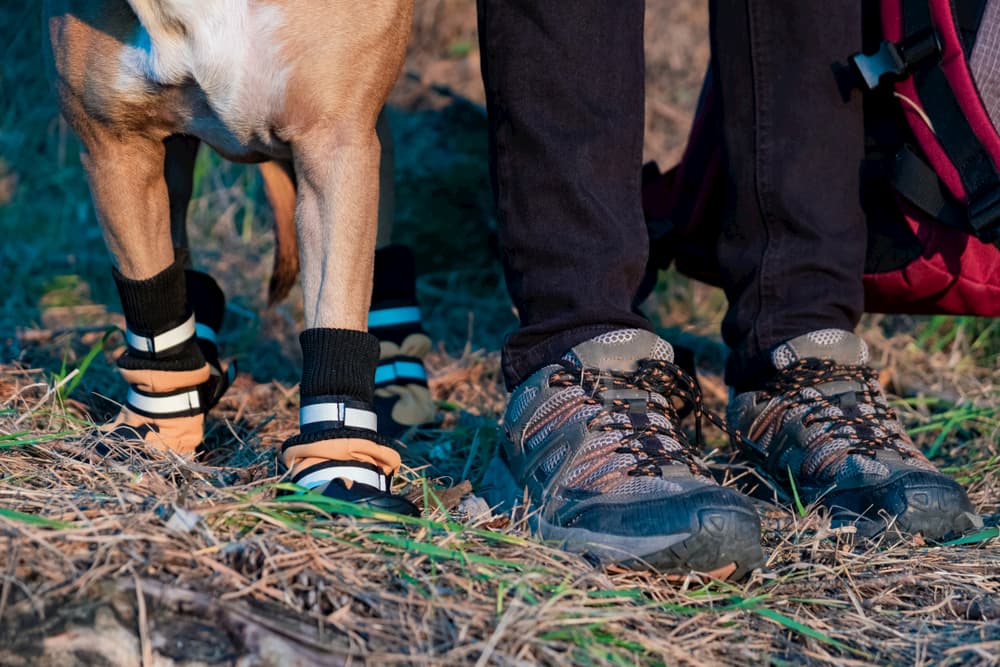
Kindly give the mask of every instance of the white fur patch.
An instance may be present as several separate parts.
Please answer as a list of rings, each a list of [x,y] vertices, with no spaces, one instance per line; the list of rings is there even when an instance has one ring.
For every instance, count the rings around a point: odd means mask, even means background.
[[[276,42],[276,34],[284,19],[279,6],[248,0],[128,0],[142,24],[133,39],[121,52],[118,90],[125,94],[141,94],[155,87],[196,84],[204,93],[215,119],[194,118],[192,131],[206,141],[229,153],[239,152],[272,142],[270,128],[274,114],[281,108],[289,75],[288,68],[281,58],[281,45]]]

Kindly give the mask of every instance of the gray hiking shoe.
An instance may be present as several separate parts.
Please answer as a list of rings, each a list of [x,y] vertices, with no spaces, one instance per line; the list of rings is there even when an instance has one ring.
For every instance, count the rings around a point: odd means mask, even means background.
[[[869,356],[866,342],[848,331],[826,329],[805,334],[776,347],[771,356],[777,372],[761,390],[736,394],[729,403],[728,420],[736,445],[782,488],[790,493],[789,470],[795,481],[795,490],[804,504],[818,501],[830,508],[835,524],[856,523],[862,534],[870,536],[881,532],[893,517],[901,530],[935,540],[983,526],[961,485],[937,471],[907,435],[885,397],[875,372],[867,366]]]
[[[705,469],[677,424],[681,402],[700,416],[701,398],[694,380],[673,363],[673,347],[652,333],[640,330],[621,330],[604,334],[573,348],[559,363],[540,369],[513,392],[505,415],[501,451],[486,473],[487,501],[510,509],[528,493],[537,531],[543,539],[558,541],[569,551],[589,554],[604,562],[676,573],[695,571],[722,577],[741,577],[763,561],[758,513],[748,499],[732,489],[720,487]]]

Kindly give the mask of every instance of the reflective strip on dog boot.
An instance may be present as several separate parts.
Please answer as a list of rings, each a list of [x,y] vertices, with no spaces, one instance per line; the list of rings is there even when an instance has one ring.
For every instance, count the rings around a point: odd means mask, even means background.
[[[421,314],[418,306],[403,306],[396,307],[376,309],[369,311],[368,320],[368,330],[383,328],[398,327],[408,325],[413,325],[419,328],[421,320]]]
[[[165,418],[189,416],[203,412],[201,399],[197,388],[189,389],[167,394],[148,394],[141,391],[134,386],[130,386],[127,394],[126,405],[129,409],[141,415],[153,418]]]
[[[375,388],[379,389],[393,384],[402,385],[413,383],[427,385],[427,373],[421,359],[414,357],[394,356],[380,360],[375,373]]]
[[[300,410],[300,428],[303,434],[321,431],[347,429],[361,429],[374,432],[378,431],[378,421],[376,413],[363,402],[337,396],[320,396],[303,398]]]
[[[382,492],[388,492],[391,487],[391,475],[387,475],[375,465],[351,461],[334,461],[330,460],[310,466],[293,477],[292,481],[311,490],[325,485],[335,479],[341,479],[349,482],[348,488],[356,483],[372,487]]]
[[[204,408],[212,390],[210,368],[206,362],[201,368],[191,371],[173,371],[138,369],[121,369],[122,376],[130,385],[122,411],[113,422],[101,430],[105,433],[116,434],[119,440],[139,440],[156,448],[166,449],[185,455],[193,453],[203,438]],[[129,426],[139,437],[133,438],[129,430]]]
[[[195,336],[196,328],[195,317],[192,313],[185,322],[163,333],[150,337],[140,335],[126,327],[125,336],[127,346],[139,352],[153,355],[162,354],[183,344]]]

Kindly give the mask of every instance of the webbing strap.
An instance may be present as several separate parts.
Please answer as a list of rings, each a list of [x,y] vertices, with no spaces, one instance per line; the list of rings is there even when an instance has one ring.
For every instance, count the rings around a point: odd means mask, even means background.
[[[420,359],[412,357],[396,356],[380,361],[375,372],[375,387],[379,388],[391,385],[418,384],[427,385],[427,373]]]
[[[303,403],[300,408],[300,427],[303,433],[321,430],[344,428],[354,428],[377,431],[377,415],[369,409],[353,406],[346,402],[340,401],[322,401],[309,404]]]
[[[391,483],[391,478],[380,471],[362,464],[356,463],[336,461],[329,461],[310,467],[300,476],[293,478],[293,482],[311,490],[316,488],[336,479],[343,479],[373,487],[383,492],[388,491]]]
[[[202,323],[196,323],[196,336],[200,339],[208,341],[218,346],[218,340],[216,331],[209,326]]]
[[[909,146],[904,146],[896,156],[888,170],[888,178],[896,192],[914,206],[942,224],[969,234],[970,229],[964,204],[954,198],[943,184],[935,171]]]
[[[199,387],[182,389],[174,392],[157,394],[144,392],[130,384],[125,403],[132,412],[151,418],[172,418],[197,415],[203,412],[202,408],[204,401]]]
[[[371,329],[402,325],[407,324],[419,324],[421,320],[420,308],[416,306],[403,306],[401,307],[387,308],[370,311],[368,315],[368,327]]]
[[[971,54],[985,10],[988,0],[954,0],[954,13],[960,32],[966,57]]]
[[[195,314],[191,314],[187,320],[176,327],[155,336],[149,337],[138,334],[130,329],[126,328],[125,335],[127,346],[138,351],[154,355],[178,346],[195,336],[196,332]]]
[[[913,82],[920,98],[920,103],[934,123],[935,134],[941,146],[957,170],[967,197],[969,230],[982,240],[991,241],[1000,236],[1000,176],[988,152],[976,135],[960,105],[940,62],[933,66],[913,72]],[[929,0],[904,0],[902,4],[903,35],[913,34],[933,28]]]

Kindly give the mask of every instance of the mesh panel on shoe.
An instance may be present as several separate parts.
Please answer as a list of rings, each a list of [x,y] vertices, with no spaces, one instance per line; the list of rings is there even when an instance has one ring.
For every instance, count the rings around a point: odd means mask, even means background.
[[[540,465],[541,469],[545,474],[550,475],[560,466],[569,450],[569,446],[564,444],[555,451],[544,459]]]
[[[619,345],[633,341],[636,337],[639,330],[633,329],[623,329],[609,332],[593,337],[592,342],[602,345]]]
[[[524,429],[524,446],[529,452],[539,445],[550,435],[552,431],[565,425],[589,418],[598,411],[597,406],[584,405],[586,396],[582,387],[570,387],[555,394],[537,408],[528,421]]]
[[[661,339],[655,342],[650,358],[660,360],[673,360],[674,356],[673,350],[669,343]]]
[[[650,360],[672,363],[673,351],[669,344],[646,330],[628,329],[602,334],[574,348],[563,357],[562,368],[545,368],[519,388],[511,399],[505,417],[513,437],[528,459],[552,442],[552,437],[564,437],[567,442],[546,453],[535,469],[548,478],[557,473],[559,487],[610,496],[650,494],[660,496],[681,491],[686,477],[665,479],[650,464],[642,471],[637,467],[646,456],[668,456],[662,465],[678,463],[690,455],[677,436],[677,427],[667,415],[673,414],[673,405],[668,398],[650,389],[638,389],[634,383]],[[636,418],[628,407],[603,398],[604,392],[614,384],[641,398],[626,399],[631,402],[644,400],[645,407]],[[600,370],[601,366],[586,366],[584,360],[594,363],[607,360],[614,370]],[[694,483],[715,484],[711,479],[691,474]]]
[[[841,364],[852,365],[866,365],[869,361],[869,352],[867,344],[859,337],[848,331],[837,329],[823,329],[801,335],[777,346],[771,351],[771,362],[776,369],[784,369],[804,358],[831,359]]]
[[[795,360],[795,353],[786,345],[781,345],[772,352],[772,362],[775,367],[780,369],[790,366]]]
[[[825,329],[811,332],[806,335],[812,343],[824,346],[834,345],[842,341],[847,333],[846,331],[835,329]]]
[[[506,416],[508,420],[515,422],[520,421],[525,411],[535,399],[539,392],[538,388],[533,386],[527,386],[520,394],[513,398],[508,405]]]

